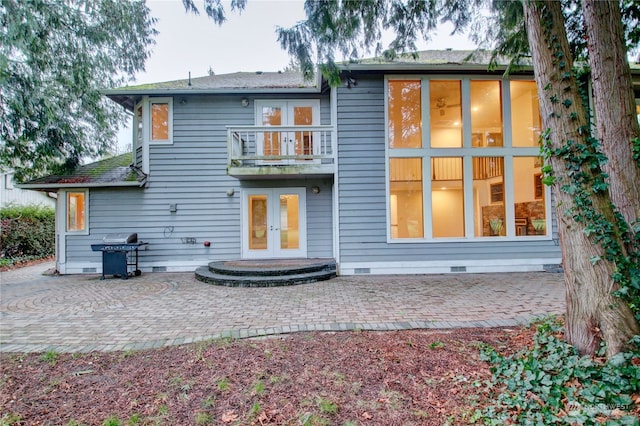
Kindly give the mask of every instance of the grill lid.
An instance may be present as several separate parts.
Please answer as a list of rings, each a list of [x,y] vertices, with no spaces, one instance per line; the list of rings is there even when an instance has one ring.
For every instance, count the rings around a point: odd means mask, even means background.
[[[133,243],[137,243],[138,239],[137,237],[137,233],[129,233],[131,234],[123,233],[113,233],[105,235],[102,241],[106,244],[120,244]]]

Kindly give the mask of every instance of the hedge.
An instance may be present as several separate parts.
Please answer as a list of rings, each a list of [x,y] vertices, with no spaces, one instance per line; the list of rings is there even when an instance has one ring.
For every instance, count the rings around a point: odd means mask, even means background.
[[[0,209],[1,230],[0,235],[0,258],[5,260],[10,259],[18,260],[43,258],[53,256],[55,252],[55,212],[53,208],[36,205],[22,206],[13,205]]]

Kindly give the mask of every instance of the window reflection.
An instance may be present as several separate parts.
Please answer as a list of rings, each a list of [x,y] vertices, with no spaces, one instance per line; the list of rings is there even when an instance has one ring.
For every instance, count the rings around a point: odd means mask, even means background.
[[[169,105],[166,103],[151,103],[151,134],[152,140],[169,140]]]
[[[418,148],[422,147],[421,95],[421,81],[417,80],[390,80],[388,84],[389,144],[389,148]]]

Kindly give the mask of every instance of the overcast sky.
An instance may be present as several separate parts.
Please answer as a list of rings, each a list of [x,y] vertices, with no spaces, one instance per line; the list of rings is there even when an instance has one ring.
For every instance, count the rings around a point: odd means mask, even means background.
[[[187,14],[180,0],[148,0],[152,16],[158,19],[156,28],[159,32],[153,52],[146,65],[146,72],[138,74],[133,84],[139,84],[186,79],[190,71],[193,78],[206,75],[210,67],[216,74],[222,74],[240,71],[276,71],[284,69],[290,62],[288,54],[281,49],[276,37],[275,30],[277,26],[288,27],[305,18],[303,7],[303,0],[249,0],[246,8],[241,14],[230,11],[229,2],[225,2],[228,20],[220,27],[204,14],[202,0],[195,0],[195,4],[201,9],[201,15]],[[459,36],[449,37],[450,29],[442,28],[430,43],[421,43],[419,49],[468,49],[474,47],[465,37]],[[120,145],[125,146],[131,143],[131,130],[122,129],[120,139]]]
[[[138,84],[183,79],[187,77],[190,70],[193,77],[206,75],[210,67],[217,74],[230,73],[240,71],[276,71],[285,68],[290,60],[288,54],[280,48],[275,32],[277,26],[288,27],[305,18],[302,0],[249,0],[246,8],[242,13],[230,12],[227,1],[227,21],[220,27],[204,14],[202,0],[195,0],[195,4],[201,9],[201,15],[187,14],[180,0],[149,0],[148,4],[154,17],[158,18],[157,29],[159,33],[151,58],[147,62],[147,71],[139,75],[136,80]],[[449,48],[458,49],[471,48],[471,43],[464,37],[452,37],[443,28],[431,43],[423,43],[419,48],[432,49],[442,49]]]

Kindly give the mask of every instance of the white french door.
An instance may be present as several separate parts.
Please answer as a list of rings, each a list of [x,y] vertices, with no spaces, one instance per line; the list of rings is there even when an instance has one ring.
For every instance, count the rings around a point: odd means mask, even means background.
[[[272,188],[270,189],[247,189],[243,191],[242,204],[243,223],[242,230],[243,237],[242,252],[243,258],[263,259],[276,258],[298,258],[307,256],[306,229],[306,188]]]
[[[319,109],[319,100],[290,101],[278,100],[256,100],[256,126],[284,126],[288,127],[295,126],[312,126],[320,124]],[[285,132],[274,129],[274,132],[264,132],[259,135],[257,142],[257,155],[272,156],[307,156],[319,154],[319,144],[314,142],[314,138],[319,140],[312,130],[290,131]],[[297,159],[276,159],[272,160],[263,160],[262,164],[288,164],[311,160]]]

